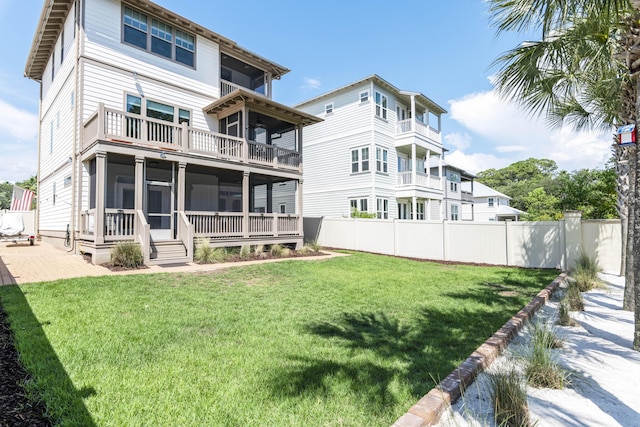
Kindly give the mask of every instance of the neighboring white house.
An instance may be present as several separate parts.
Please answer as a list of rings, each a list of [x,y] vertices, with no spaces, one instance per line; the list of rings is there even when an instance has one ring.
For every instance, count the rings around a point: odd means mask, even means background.
[[[444,160],[442,164],[444,180],[444,196],[443,200],[444,206],[443,211],[445,220],[454,221],[474,221],[474,205],[473,192],[475,175],[472,174]],[[437,174],[439,165],[431,164],[431,174]]]
[[[377,75],[373,75],[294,106],[325,121],[306,128],[303,144],[305,154],[304,177],[304,216],[348,217],[353,209],[376,214],[381,219],[441,220],[443,216],[443,167],[436,168],[435,174],[430,174],[426,167],[433,160],[441,162],[443,151],[440,124],[444,109],[421,93],[400,90]]]
[[[525,212],[509,206],[511,198],[510,197],[474,180],[473,185],[474,211],[474,221],[503,221],[507,220],[518,221],[521,215],[526,214]],[[470,191],[469,184],[465,184],[465,191]]]
[[[290,70],[256,54],[202,26],[146,0],[45,0],[25,69],[25,75],[41,84],[38,170],[38,230],[43,239],[60,243],[68,236],[73,248],[92,255],[93,263],[108,261],[111,246],[120,241],[140,241],[147,262],[164,263],[191,260],[194,237],[209,238],[212,245],[225,246],[261,243],[302,243],[302,128],[322,119],[272,101],[272,83]],[[220,9],[204,2],[202,13],[215,13]]]

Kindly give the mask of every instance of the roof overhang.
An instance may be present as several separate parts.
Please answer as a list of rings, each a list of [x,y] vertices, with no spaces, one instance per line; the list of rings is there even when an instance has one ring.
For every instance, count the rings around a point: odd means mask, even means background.
[[[43,7],[28,58],[24,73],[25,77],[40,81],[55,45],[74,0],[46,0]]]
[[[324,121],[321,118],[281,104],[259,94],[246,90],[238,89],[203,108],[204,113],[217,115],[227,110],[232,109],[240,105],[244,105],[253,111],[260,112],[267,115],[287,122],[293,124],[307,126]]]
[[[241,47],[237,43],[183,17],[148,0],[124,0],[123,2],[177,26],[196,35],[213,41],[219,45],[221,51],[246,62],[255,67],[270,73],[273,79],[278,79],[291,70]],[[38,81],[42,80],[42,75],[58,38],[70,9],[75,0],[45,0],[45,1],[25,69],[25,76]]]

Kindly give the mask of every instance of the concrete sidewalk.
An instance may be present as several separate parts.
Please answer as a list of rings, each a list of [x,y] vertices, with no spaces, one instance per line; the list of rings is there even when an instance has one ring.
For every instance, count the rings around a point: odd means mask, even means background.
[[[20,284],[90,276],[141,274],[147,274],[173,272],[190,272],[218,270],[230,267],[256,264],[270,262],[279,262],[293,259],[301,261],[309,261],[325,259],[347,255],[332,252],[322,251],[328,255],[293,258],[287,258],[203,265],[197,264],[186,264],[174,266],[152,266],[142,269],[114,272],[104,267],[90,264],[80,255],[76,255],[43,242],[36,242],[33,247],[26,243],[0,243],[0,285]]]

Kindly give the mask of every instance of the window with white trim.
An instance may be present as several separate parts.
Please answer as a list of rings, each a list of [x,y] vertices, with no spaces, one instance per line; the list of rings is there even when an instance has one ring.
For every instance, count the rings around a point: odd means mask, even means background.
[[[387,107],[388,105],[387,96],[383,95],[379,92],[375,92],[376,113],[376,116],[380,117],[384,119],[387,119]]]
[[[424,213],[425,206],[424,202],[417,202],[416,207],[416,216],[418,220],[424,220],[425,218],[425,211]]]
[[[380,147],[376,147],[376,171],[386,173],[388,172],[388,152],[387,150]]]
[[[458,205],[451,205],[450,210],[450,219],[453,221],[458,221],[459,215]]]
[[[330,103],[325,105],[325,114],[331,114],[333,111],[333,103]]]
[[[286,212],[286,204],[282,203],[279,206],[279,210],[280,214],[285,214]]]
[[[361,103],[366,102],[369,100],[369,91],[364,91],[359,93],[359,98]]]
[[[382,198],[377,198],[376,200],[376,204],[377,212],[376,210],[377,218],[380,219],[388,219],[389,215],[389,203],[388,199]]]
[[[457,193],[458,191],[458,183],[456,182],[450,182],[450,191],[454,193]]]
[[[488,200],[488,207],[494,207],[494,199],[493,197],[489,197]]]
[[[368,199],[366,198],[355,198],[349,200],[350,208],[351,215],[353,216],[353,212],[356,211],[364,212],[368,212]]]
[[[128,44],[178,62],[191,67],[195,67],[195,36],[175,28],[168,24],[129,7],[125,6],[123,9],[123,42]]]
[[[351,149],[351,172],[354,173],[365,172],[369,171],[369,147],[360,147],[362,148]]]

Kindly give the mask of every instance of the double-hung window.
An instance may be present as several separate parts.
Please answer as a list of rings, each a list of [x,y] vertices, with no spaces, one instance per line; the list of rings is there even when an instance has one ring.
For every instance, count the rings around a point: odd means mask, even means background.
[[[368,212],[368,199],[366,198],[362,198],[356,199],[358,198],[354,199],[350,199],[349,201],[350,205],[351,216],[354,216],[354,211],[364,212]]]
[[[330,103],[325,105],[325,114],[329,115],[329,114],[333,113],[333,109],[334,109],[333,103]]]
[[[195,37],[189,33],[179,30],[160,20],[152,18],[145,14],[126,6],[125,5],[123,13],[123,42],[175,61],[193,67],[195,64]]]
[[[458,205],[451,205],[450,210],[450,217],[452,221],[457,221],[459,217]]]
[[[147,15],[129,8],[125,6],[124,13],[124,41],[130,44],[134,45],[143,49],[147,49],[147,34],[148,30],[147,23],[148,19]]]
[[[364,92],[360,92],[359,97],[361,103],[363,102],[367,102],[369,99],[369,91],[362,91]]]
[[[388,209],[389,204],[387,203],[389,203],[388,199],[381,198],[377,198],[376,200],[377,216],[378,219],[388,219],[389,215],[389,207]]]
[[[377,117],[380,117],[384,119],[387,119],[387,108],[388,104],[387,97],[379,92],[375,92],[376,113],[375,113]]]
[[[351,152],[351,172],[354,173],[365,172],[369,171],[369,147],[360,147],[362,148],[352,149]]]
[[[488,207],[494,207],[494,199],[493,197],[489,197],[488,200]]]
[[[458,183],[456,182],[450,182],[450,188],[451,192],[455,193],[458,192]]]
[[[376,171],[384,173],[388,173],[388,151],[385,149],[378,147],[376,147]]]

